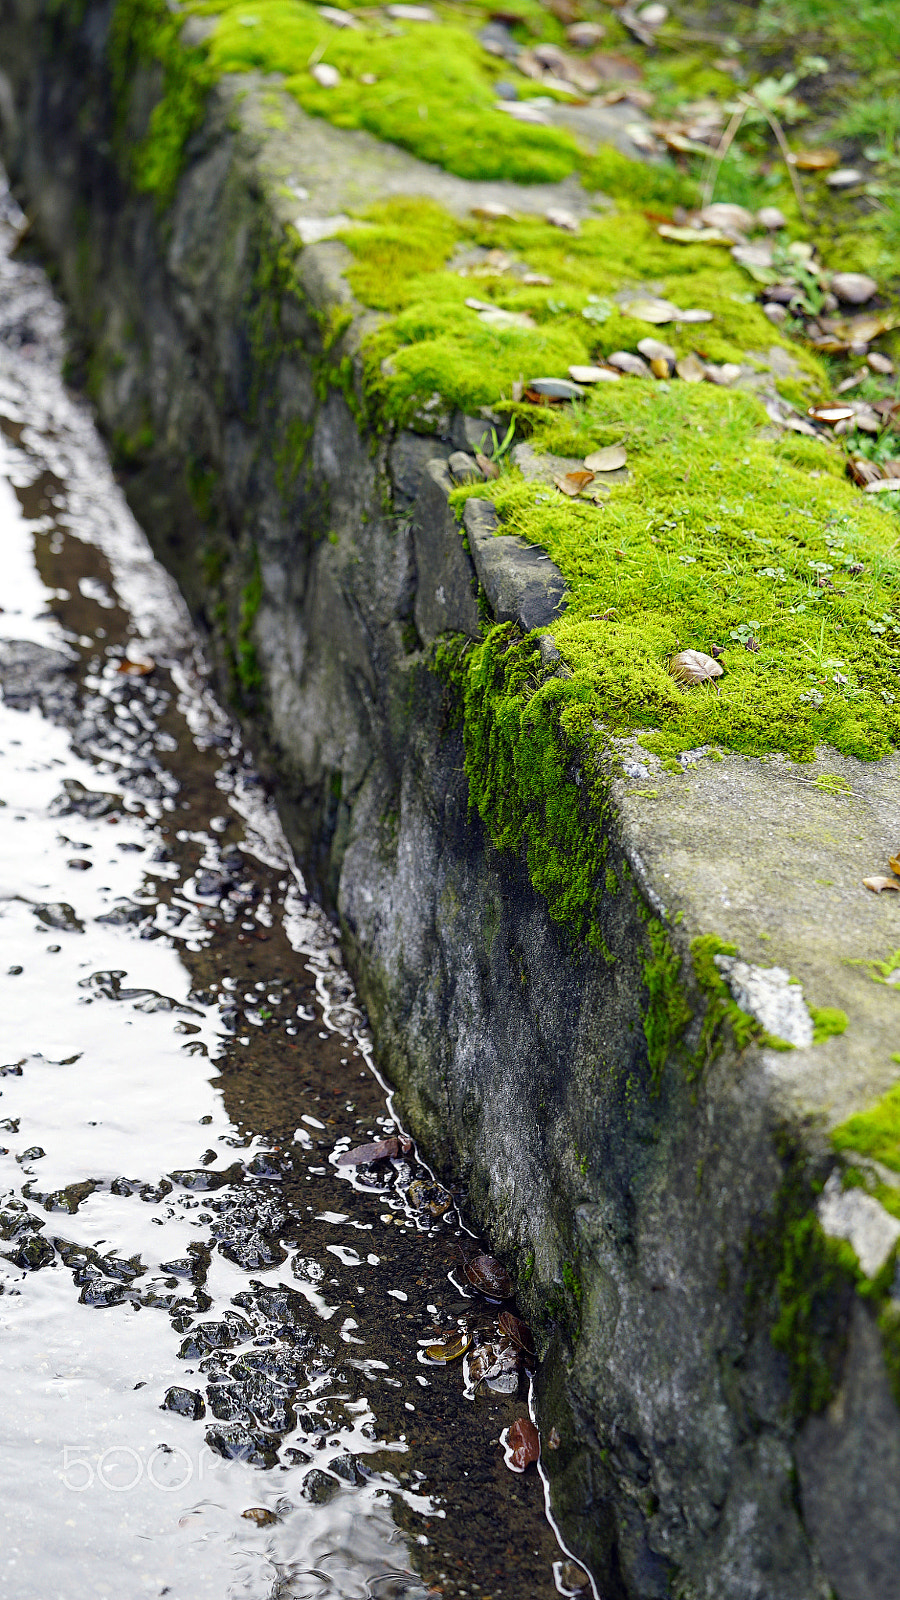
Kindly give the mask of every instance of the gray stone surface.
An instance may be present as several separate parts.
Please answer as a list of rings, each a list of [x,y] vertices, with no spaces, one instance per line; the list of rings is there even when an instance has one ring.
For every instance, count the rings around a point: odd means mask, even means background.
[[[439,460],[432,460],[427,465],[415,506],[412,525],[417,580],[414,610],[416,625],[423,642],[430,643],[442,633],[456,631],[477,639],[481,635],[472,563],[464,550],[456,520],[447,503],[447,498],[454,485],[447,467]]]
[[[464,523],[478,577],[496,621],[516,621],[525,632],[549,625],[564,610],[565,582],[559,570],[540,546],[527,544],[522,540],[495,532],[499,525],[495,510],[490,501],[473,498],[465,502]]]
[[[605,875],[594,950],[551,921],[522,855],[496,852],[469,808],[458,704],[426,647],[449,628],[473,641],[481,635],[473,566],[447,502],[447,454],[477,445],[466,419],[446,417],[447,439],[361,439],[338,368],[373,322],[351,305],[343,243],[325,238],[297,253],[296,280],[268,310],[253,287],[288,225],[351,212],[377,194],[426,193],[460,211],[492,199],[532,213],[552,204],[587,213],[581,191],[464,184],[361,135],[341,133],[284,101],[282,127],[272,128],[272,83],[241,80],[215,91],[168,212],[126,188],[112,156],[114,125],[105,52],[106,7],[43,11],[43,0],[4,0],[1,96],[4,154],[88,344],[99,415],[112,435],[155,441],[131,453],[122,475],[133,504],[210,634],[222,675],[243,697],[244,716],[311,884],[339,911],[349,960],[375,1029],[380,1063],[397,1084],[408,1119],[442,1166],[467,1185],[473,1210],[513,1269],[540,1341],[539,1418],[560,1430],[560,1450],[544,1453],[556,1509],[578,1555],[592,1564],[605,1600],[888,1600],[898,1563],[900,1421],[870,1310],[849,1295],[826,1306],[840,1348],[832,1407],[798,1424],[784,1354],[772,1345],[785,1202],[809,1216],[837,1165],[826,1132],[896,1083],[898,992],[861,966],[900,947],[900,897],[867,895],[859,881],[896,851],[900,762],[864,766],[823,753],[813,765],[691,754],[671,773],[635,737],[611,743],[596,809],[583,813]],[[751,968],[780,967],[799,980],[808,1006],[843,1006],[848,1032],[800,1050],[725,1049],[693,1068],[675,1051],[654,1082],[646,1051],[648,915],[667,928],[691,1011],[684,1051],[697,1049],[704,1010],[688,957],[696,934],[718,933]],[[355,318],[332,350],[324,350],[319,314],[348,305]],[[260,683],[234,679],[235,644],[250,632]],[[537,684],[565,669],[547,640],[528,659]],[[528,476],[567,469],[519,445],[514,458]],[[136,81],[134,103],[149,117],[159,80],[149,71]],[[814,787],[821,774],[847,778],[846,798]],[[254,617],[242,622],[258,571],[263,597]],[[190,498],[200,473],[210,485],[208,509]],[[504,543],[482,525],[472,554]]]

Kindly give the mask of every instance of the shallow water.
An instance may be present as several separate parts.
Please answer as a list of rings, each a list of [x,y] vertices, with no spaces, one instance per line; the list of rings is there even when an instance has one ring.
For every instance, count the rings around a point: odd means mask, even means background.
[[[340,1150],[398,1131],[389,1096],[372,1069],[368,1036],[329,921],[306,897],[273,809],[229,718],[215,702],[184,605],[126,509],[86,410],[60,383],[61,315],[38,268],[7,254],[18,215],[7,196],[0,204],[0,960],[3,1006],[0,1070],[0,1594],[25,1600],[106,1596],[247,1597],[549,1596],[577,1582],[544,1514],[544,1483],[533,1467],[518,1477],[504,1467],[500,1433],[530,1405],[525,1373],[513,1394],[464,1394],[462,1366],[429,1363],[424,1347],[461,1325],[477,1340],[495,1337],[498,1306],[465,1289],[453,1242],[467,1236],[451,1195],[441,1216],[415,1205],[433,1176],[415,1154],[370,1166],[337,1166]]]

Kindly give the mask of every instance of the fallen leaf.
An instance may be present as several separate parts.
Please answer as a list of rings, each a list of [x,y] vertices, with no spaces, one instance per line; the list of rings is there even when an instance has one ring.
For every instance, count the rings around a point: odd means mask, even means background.
[[[342,1153],[338,1158],[337,1165],[358,1165],[369,1164],[383,1160],[396,1159],[402,1150],[405,1155],[411,1147],[410,1141],[396,1136],[391,1136],[382,1140],[360,1146]]]
[[[891,870],[899,876],[900,876],[900,851],[898,854],[890,858],[889,863]]]
[[[590,474],[611,472],[618,470],[626,465],[627,455],[625,447],[621,445],[613,445],[598,450],[585,457],[585,467]]]
[[[713,657],[701,651],[693,650],[686,650],[674,656],[669,663],[669,672],[679,682],[686,685],[696,685],[723,675],[723,668]]]
[[[589,470],[585,471],[577,470],[571,472],[554,476],[553,481],[557,488],[566,495],[573,498],[578,496],[592,481],[595,474]]]
[[[900,877],[891,877],[876,875],[862,880],[863,886],[875,893],[879,893],[889,889],[900,893]]]
[[[807,414],[814,420],[832,426],[838,422],[853,419],[854,411],[851,406],[831,405],[822,405],[808,408]]]
[[[547,1448],[554,1451],[559,1449],[562,1441],[558,1431],[555,1425],[551,1427],[550,1434],[547,1441]]]
[[[662,357],[653,357],[650,362],[651,371],[656,378],[660,380],[668,379],[670,375],[670,367],[668,361]]]
[[[706,378],[706,366],[695,354],[691,353],[679,359],[676,363],[676,372],[679,378],[688,383],[700,383]]]
[[[138,660],[126,658],[117,666],[116,673],[132,676],[146,676],[153,672],[155,667],[155,662],[149,658]]]
[[[852,480],[859,486],[864,488],[881,477],[877,466],[865,458],[859,457],[850,457],[847,463],[847,471]]]
[[[475,455],[475,459],[478,466],[485,478],[496,479],[500,477],[500,468],[493,460],[476,451]]]
[[[502,1437],[505,1464],[512,1470],[520,1473],[524,1471],[528,1465],[538,1461],[540,1454],[540,1443],[538,1431],[528,1418],[519,1418],[510,1427]]]
[[[702,209],[699,215],[702,222],[709,227],[719,229],[725,228],[744,234],[751,232],[754,228],[756,220],[752,212],[738,204],[726,202],[713,202]]]
[[[430,1360],[444,1364],[448,1364],[462,1357],[468,1349],[471,1343],[471,1338],[466,1331],[452,1333],[447,1336],[443,1343],[427,1346],[425,1353]]]
[[[663,223],[656,229],[660,237],[675,242],[687,244],[701,243],[729,245],[733,243],[733,239],[716,228],[705,228],[697,229],[686,226],[676,226]],[[666,139],[667,144],[671,141]]]
[[[798,169],[804,171],[827,171],[838,166],[841,158],[839,151],[829,148],[823,148],[816,150],[810,149],[797,152],[792,155],[791,162]]]

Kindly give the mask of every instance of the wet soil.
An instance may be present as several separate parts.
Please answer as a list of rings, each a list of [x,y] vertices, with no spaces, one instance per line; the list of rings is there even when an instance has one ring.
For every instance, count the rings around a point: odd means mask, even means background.
[[[495,1339],[499,1306],[469,1288],[456,1243],[473,1244],[454,1196],[442,1191],[414,1149],[373,1165],[338,1165],[342,1150],[398,1132],[390,1095],[373,1071],[365,1026],[328,920],[307,897],[253,763],[214,695],[183,604],[128,513],[85,409],[61,385],[62,316],[38,267],[8,254],[18,219],[9,197],[0,198],[0,957],[4,1023],[0,1051],[0,1324],[4,1377],[0,1422],[0,1593],[21,1600],[106,1596],[239,1597],[546,1596],[578,1584],[545,1514],[544,1482],[533,1466],[519,1476],[506,1468],[499,1436],[530,1406],[527,1373],[512,1378],[514,1392],[465,1394],[461,1361],[437,1366],[424,1349],[463,1327],[474,1343]]]

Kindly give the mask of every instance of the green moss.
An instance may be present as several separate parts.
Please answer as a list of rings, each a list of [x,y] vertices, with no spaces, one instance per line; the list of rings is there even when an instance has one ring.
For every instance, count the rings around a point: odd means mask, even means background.
[[[559,678],[542,679],[541,659],[534,638],[522,639],[510,624],[492,628],[484,641],[461,656],[448,652],[441,659],[445,671],[450,666],[461,692],[464,711],[463,727],[470,805],[478,811],[497,848],[524,852],[533,885],[546,898],[550,915],[595,949],[602,949],[601,911],[604,883],[602,875],[608,847],[605,825],[608,809],[608,788],[598,773],[590,777],[580,771],[579,755],[590,724],[587,710],[562,692],[566,686]]]
[[[893,1087],[880,1101],[866,1111],[853,1115],[835,1129],[831,1136],[835,1149],[854,1151],[877,1160],[892,1171],[900,1172],[900,1084]]]
[[[215,471],[190,456],[185,473],[188,492],[195,511],[202,522],[207,523],[211,520],[217,477]]]
[[[810,1006],[809,1010],[813,1023],[813,1043],[818,1044],[830,1037],[841,1035],[845,1032],[848,1025],[848,1018],[846,1013],[838,1008],[828,1007],[819,1008]]]
[[[690,945],[696,981],[706,997],[706,1008],[699,1039],[690,1064],[690,1076],[694,1076],[706,1069],[722,1050],[729,1029],[738,1050],[742,1050],[762,1033],[759,1024],[736,1005],[714,959],[716,955],[737,956],[737,947],[712,934],[696,937]]]
[[[692,1014],[681,983],[681,963],[661,922],[654,918],[649,920],[646,929],[651,953],[643,960],[643,975],[648,994],[648,1005],[643,1020],[649,1069],[654,1087],[659,1088],[664,1067],[673,1048],[684,1033]]]
[[[117,0],[109,33],[109,52],[116,111],[116,139],[120,163],[138,190],[153,193],[162,206],[171,198],[181,169],[186,142],[201,121],[212,74],[203,49],[188,49],[180,42],[184,15],[171,13],[163,0]],[[163,67],[162,90],[145,127],[134,128],[133,97],[140,73],[159,64]]]
[[[605,877],[605,884],[607,893],[611,895],[616,895],[619,890],[619,883],[615,872],[612,867],[607,867]]]
[[[792,1219],[783,1229],[780,1265],[776,1281],[778,1314],[771,1330],[772,1344],[788,1358],[793,1416],[799,1419],[825,1408],[834,1393],[837,1372],[846,1342],[845,1322],[838,1309],[842,1301],[846,1302],[856,1274],[855,1255],[845,1242],[826,1238],[815,1216],[808,1213]]]

